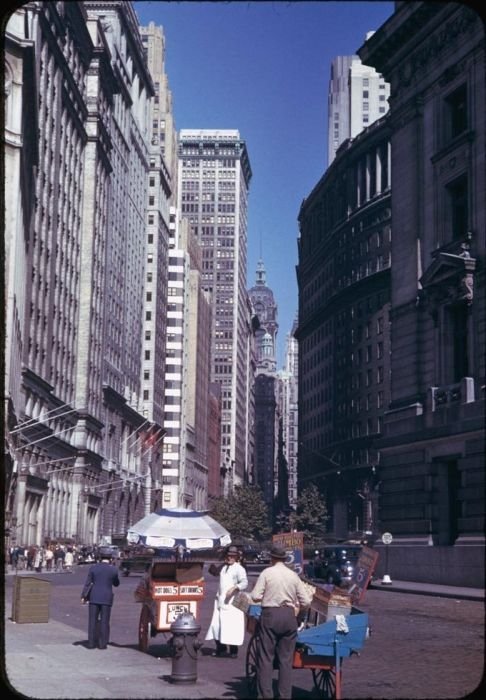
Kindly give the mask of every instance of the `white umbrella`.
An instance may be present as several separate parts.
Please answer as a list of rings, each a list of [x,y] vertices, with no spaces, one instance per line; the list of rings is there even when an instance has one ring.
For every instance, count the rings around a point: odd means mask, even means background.
[[[131,544],[143,544],[150,547],[169,548],[181,545],[190,550],[208,549],[220,546],[228,546],[231,542],[231,537],[226,529],[206,513],[184,508],[176,508],[172,509],[160,509],[146,516],[129,528],[127,535],[127,541]]]

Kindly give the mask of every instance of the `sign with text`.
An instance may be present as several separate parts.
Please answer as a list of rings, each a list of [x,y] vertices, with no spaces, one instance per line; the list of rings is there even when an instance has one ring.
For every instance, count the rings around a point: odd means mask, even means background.
[[[378,559],[378,552],[369,547],[363,546],[354,570],[351,583],[349,590],[353,604],[359,603],[363,598],[369,582],[376,567],[376,563]]]
[[[303,572],[303,538],[304,536],[302,532],[292,532],[288,533],[280,533],[272,536],[273,544],[285,549],[287,553],[286,565],[293,569],[300,576]]]

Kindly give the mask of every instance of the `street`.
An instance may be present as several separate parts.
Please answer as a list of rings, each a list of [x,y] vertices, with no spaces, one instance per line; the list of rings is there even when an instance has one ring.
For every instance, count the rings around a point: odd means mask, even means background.
[[[484,648],[484,606],[482,602],[409,594],[371,589],[359,607],[369,615],[371,634],[360,654],[343,661],[343,698],[399,699],[460,698],[473,692],[482,679]],[[83,643],[87,638],[87,607],[80,604],[80,592],[89,567],[78,567],[75,573],[39,574],[41,578],[52,582],[50,611],[50,618],[80,630],[79,639]],[[141,576],[120,577],[120,587],[116,588],[111,627],[111,647],[137,647],[140,605],[134,601],[133,592]],[[198,660],[198,676],[218,680],[224,679],[232,694],[225,697],[248,698],[245,674],[245,649],[241,649],[238,659],[212,658],[213,642],[204,642]],[[201,609],[199,639],[203,641],[210,620],[217,580],[205,571],[206,593]],[[293,698],[314,698],[312,671],[294,669]],[[167,656],[166,643],[171,635],[159,634],[150,641],[148,653],[156,657]],[[14,576],[5,576],[6,613],[10,611]],[[250,575],[250,589],[254,586],[255,576]]]

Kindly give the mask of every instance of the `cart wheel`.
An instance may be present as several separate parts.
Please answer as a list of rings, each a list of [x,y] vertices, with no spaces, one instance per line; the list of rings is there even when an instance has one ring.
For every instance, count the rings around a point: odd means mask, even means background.
[[[334,670],[316,670],[312,669],[312,671],[314,686],[319,698],[333,699],[336,698],[336,679]]]
[[[257,669],[256,665],[257,657],[257,635],[253,635],[248,645],[246,656],[246,676],[250,698],[256,698],[257,694]]]
[[[147,651],[149,643],[149,639],[151,635],[151,631],[150,612],[147,606],[143,604],[140,616],[139,627],[139,650],[143,652]]]

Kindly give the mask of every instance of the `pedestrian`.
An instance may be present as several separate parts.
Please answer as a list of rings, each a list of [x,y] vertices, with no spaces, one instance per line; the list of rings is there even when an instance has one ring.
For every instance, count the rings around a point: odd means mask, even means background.
[[[40,573],[42,569],[43,555],[43,551],[42,547],[37,547],[35,553],[33,563],[33,567],[36,571]]]
[[[177,544],[175,548],[175,558],[177,562],[181,562],[185,561],[187,556],[187,552],[186,547],[182,544]]]
[[[309,560],[305,566],[305,573],[307,577],[307,578],[312,579],[315,577],[315,567],[313,559],[309,559]]]
[[[46,569],[47,571],[51,571],[52,570],[52,566],[54,554],[51,547],[48,547],[45,552]]]
[[[73,573],[74,557],[74,556],[73,552],[71,548],[68,548],[67,552],[65,553],[64,560],[64,566],[67,571]]]
[[[81,603],[89,602],[88,633],[88,641],[87,648],[91,649],[95,648],[106,649],[110,636],[110,619],[114,596],[113,587],[118,587],[120,583],[116,567],[112,565],[107,555],[90,567],[81,595]]]
[[[261,572],[250,595],[254,602],[261,602],[262,609],[259,625],[259,643],[256,663],[257,669],[257,684],[258,698],[273,698],[272,680],[274,657],[278,662],[278,696],[283,699],[292,698],[292,673],[293,659],[297,634],[297,614],[310,606],[313,597],[295,571],[284,565],[288,553],[282,548],[275,545],[270,549],[271,565]]]
[[[213,614],[205,640],[215,640],[216,649],[211,656],[223,657],[227,655],[227,647],[229,644],[229,654],[231,658],[237,658],[239,646],[243,645],[246,621],[244,612],[232,605],[235,594],[246,589],[248,585],[247,572],[239,562],[239,552],[236,546],[230,546],[226,551],[223,565],[219,567],[212,566],[209,570],[213,575],[219,575],[219,586],[214,606]]]
[[[56,548],[55,553],[55,563],[56,571],[62,571],[64,563],[65,552],[62,546],[58,545]]]
[[[33,570],[34,566],[34,560],[36,553],[36,548],[32,545],[28,548],[27,555],[27,569],[29,570]]]

